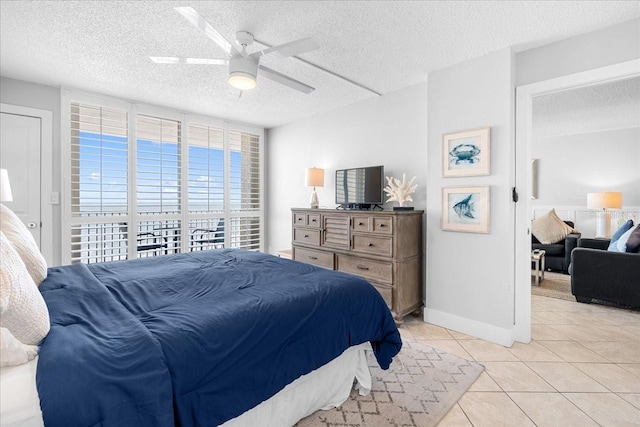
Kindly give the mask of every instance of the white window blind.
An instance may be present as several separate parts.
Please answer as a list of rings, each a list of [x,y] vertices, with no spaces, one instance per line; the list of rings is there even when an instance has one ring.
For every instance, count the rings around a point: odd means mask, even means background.
[[[203,124],[191,122],[190,116],[169,111],[166,116],[159,108],[143,108],[115,100],[105,102],[109,107],[93,104],[94,97],[78,97],[89,102],[68,101],[70,106],[68,171],[70,186],[65,198],[65,226],[69,251],[64,257],[65,262],[92,263],[229,247],[260,251],[263,245],[262,158],[262,131],[248,126],[234,125],[201,117]]]
[[[180,213],[181,155],[180,151],[181,123],[177,121],[139,115],[136,118],[136,167],[137,209],[139,214],[157,214]]]
[[[207,212],[223,212],[224,206],[224,129],[195,124],[189,124],[188,131],[188,209],[190,213]]]

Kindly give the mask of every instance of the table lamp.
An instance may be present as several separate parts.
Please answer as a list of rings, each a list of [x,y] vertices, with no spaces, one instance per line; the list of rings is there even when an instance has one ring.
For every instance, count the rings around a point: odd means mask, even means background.
[[[9,180],[7,169],[0,169],[0,202],[8,202],[13,201],[13,198]]]
[[[587,193],[587,208],[599,210],[597,214],[597,225],[596,238],[607,238],[611,237],[611,213],[606,211],[609,209],[622,209],[622,194],[619,192],[598,192],[596,193]]]
[[[324,169],[316,168],[314,167],[306,169],[306,186],[312,186],[313,188],[310,201],[310,206],[313,210],[319,208],[319,204],[316,191],[316,187],[324,187]]]

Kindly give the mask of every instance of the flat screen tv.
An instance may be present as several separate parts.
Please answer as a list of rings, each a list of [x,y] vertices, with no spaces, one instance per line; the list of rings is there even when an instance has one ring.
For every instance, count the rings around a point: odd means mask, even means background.
[[[384,184],[384,166],[373,166],[371,167],[366,167],[343,169],[336,170],[335,186],[336,204],[340,205],[339,208],[348,209],[368,209],[384,203],[384,196],[383,192]]]

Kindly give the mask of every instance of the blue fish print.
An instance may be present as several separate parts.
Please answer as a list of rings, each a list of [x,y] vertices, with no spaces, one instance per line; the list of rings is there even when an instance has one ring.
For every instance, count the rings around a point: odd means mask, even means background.
[[[462,200],[454,205],[453,208],[454,212],[457,214],[459,218],[463,219],[465,217],[473,219],[477,219],[474,215],[475,202],[471,202],[473,192],[466,197]]]

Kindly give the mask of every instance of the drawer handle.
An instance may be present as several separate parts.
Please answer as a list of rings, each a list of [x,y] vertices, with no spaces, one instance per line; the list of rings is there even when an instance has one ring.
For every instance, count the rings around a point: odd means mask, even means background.
[[[307,238],[310,236],[307,234],[305,234],[304,237]]]
[[[302,221],[303,219],[302,218],[298,218],[297,221]]]
[[[361,222],[359,222],[358,225],[361,226],[364,224]]]
[[[313,260],[317,260],[318,258],[314,256],[308,256],[309,259]]]
[[[316,222],[316,221],[315,217],[313,220],[312,218],[312,222]]]
[[[358,265],[357,264],[357,268],[360,270],[368,271],[369,269],[369,268],[364,266]]]
[[[380,224],[379,227],[381,228],[385,226],[385,224]]]
[[[369,247],[373,247],[374,246],[373,243],[369,243],[368,245]]]

